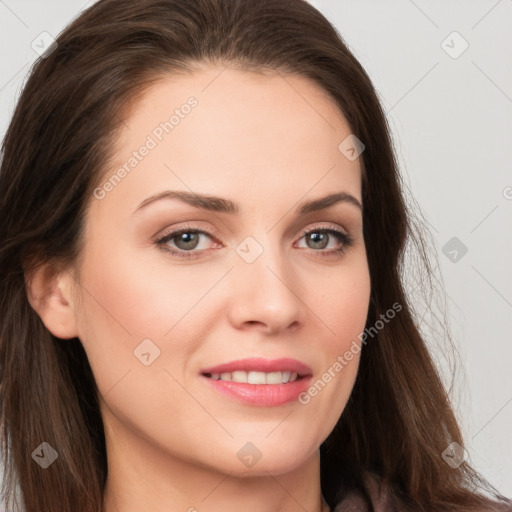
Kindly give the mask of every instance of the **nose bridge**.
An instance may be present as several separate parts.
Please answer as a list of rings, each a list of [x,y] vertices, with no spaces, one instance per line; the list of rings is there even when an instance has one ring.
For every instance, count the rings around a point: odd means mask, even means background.
[[[236,295],[233,307],[233,320],[240,325],[246,322],[265,324],[270,331],[278,331],[300,320],[302,305],[297,290],[297,280],[293,278],[293,270],[290,262],[286,261],[286,255],[277,241],[266,235],[260,235],[258,239],[250,235],[237,246],[236,251],[238,255],[234,277],[236,281]]]

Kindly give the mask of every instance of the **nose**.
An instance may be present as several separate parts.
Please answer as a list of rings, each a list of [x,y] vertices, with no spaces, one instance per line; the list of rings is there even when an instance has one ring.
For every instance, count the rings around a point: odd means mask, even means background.
[[[267,246],[261,255],[252,263],[248,263],[240,258],[237,262],[235,271],[232,275],[233,282],[229,312],[229,320],[234,327],[240,330],[254,330],[269,334],[277,334],[287,329],[294,330],[305,320],[305,307],[301,294],[301,286],[296,274],[293,269],[278,249],[270,250]]]

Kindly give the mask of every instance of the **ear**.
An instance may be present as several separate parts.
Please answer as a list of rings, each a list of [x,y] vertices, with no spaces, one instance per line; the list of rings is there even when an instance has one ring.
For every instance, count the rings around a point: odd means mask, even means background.
[[[40,265],[27,276],[26,290],[30,305],[37,313],[46,327],[54,336],[64,339],[70,339],[78,336],[75,306],[72,294],[74,277],[66,270],[57,270],[55,266],[50,263],[45,263]]]

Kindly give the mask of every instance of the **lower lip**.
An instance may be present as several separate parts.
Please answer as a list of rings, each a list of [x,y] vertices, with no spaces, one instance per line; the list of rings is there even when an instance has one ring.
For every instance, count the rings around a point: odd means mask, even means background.
[[[299,394],[305,391],[308,387],[311,377],[304,377],[293,382],[284,384],[251,384],[228,381],[216,380],[203,376],[214,389],[239,401],[245,403],[258,406],[271,407],[280,406],[297,400]]]

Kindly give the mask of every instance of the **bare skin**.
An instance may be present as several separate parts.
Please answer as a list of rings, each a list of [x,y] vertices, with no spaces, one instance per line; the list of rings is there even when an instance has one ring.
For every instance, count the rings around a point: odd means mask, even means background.
[[[344,117],[319,86],[304,78],[274,73],[262,74],[211,65],[184,76],[164,77],[145,92],[122,119],[126,124],[113,150],[115,155],[95,197],[91,198],[85,227],[83,251],[73,268],[55,273],[38,271],[33,281],[31,302],[51,332],[63,339],[79,337],[87,353],[99,390],[107,443],[109,474],[104,500],[105,512],[173,511],[328,512],[321,493],[319,447],[333,429],[349,398],[358,371],[359,353],[329,380],[328,384],[304,404],[295,399],[279,406],[252,405],[217,391],[200,370],[242,358],[293,358],[312,368],[311,383],[315,383],[352,346],[365,324],[371,290],[363,233],[362,204],[360,159],[350,161],[337,147],[352,132]],[[239,213],[211,212],[171,198],[147,201],[169,190],[223,197],[238,204]],[[339,192],[355,198],[300,216],[295,211],[299,204]],[[204,230],[195,245],[177,237],[164,241],[172,228]],[[198,101],[192,109],[182,108],[172,131],[160,133],[156,128],[192,97]],[[141,159],[112,186],[103,186],[132,156],[135,150]],[[350,246],[331,233],[320,240],[305,233],[328,228],[351,236]],[[245,447],[261,457],[253,466],[243,462],[239,452]],[[139,151],[150,135],[156,144],[147,151]],[[180,258],[170,251],[195,253],[191,259]],[[133,354],[145,339],[142,359]],[[243,256],[262,253],[250,264]]]

